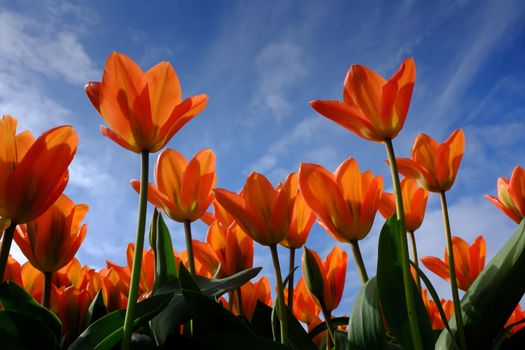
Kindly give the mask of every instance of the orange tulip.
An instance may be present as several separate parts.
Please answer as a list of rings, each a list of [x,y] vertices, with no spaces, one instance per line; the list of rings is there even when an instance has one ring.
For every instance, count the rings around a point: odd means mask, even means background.
[[[3,281],[9,280],[12,281],[18,285],[22,287],[23,287],[22,277],[21,272],[21,265],[15,259],[10,256],[9,255],[6,270],[3,277]]]
[[[93,299],[100,289],[107,311],[109,312],[125,308],[127,304],[127,298],[121,291],[122,288],[119,274],[112,268],[107,269],[102,269],[100,272],[93,275],[86,288]]]
[[[53,275],[53,282],[58,288],[63,287],[67,287],[72,286],[78,289],[84,289],[92,276],[95,272],[94,269],[88,267],[87,265],[81,266],[77,258],[73,258],[68,264],[57,271]]]
[[[521,166],[516,166],[513,170],[510,179],[500,177],[497,182],[498,194],[498,198],[488,195],[485,196],[501,210],[514,221],[519,224],[525,215],[525,171]]]
[[[125,55],[118,53],[112,53],[107,60],[104,71],[102,82],[89,82],[85,87],[86,93],[93,105],[108,124],[109,128],[101,126],[102,134],[128,150],[138,153],[146,150],[153,153],[163,148],[178,130],[205,108],[208,99],[207,95],[199,95],[188,98],[182,101],[182,93],[178,77],[172,66],[167,62],[161,62],[145,73],[140,68],[135,62]]]
[[[257,300],[269,306],[272,306],[272,302],[270,285],[269,280],[265,277],[261,277],[258,281],[254,283],[250,281],[245,284],[241,287],[242,301],[242,305],[244,314],[248,320],[251,320],[257,304]],[[237,297],[237,293],[234,294],[233,312],[238,315],[240,314],[239,310],[238,310],[236,301]]]
[[[148,187],[148,200],[158,208],[162,210],[172,219],[179,222],[192,222],[200,218],[213,200],[212,189],[215,185],[216,178],[215,169],[215,156],[212,150],[206,149],[197,153],[189,163],[178,151],[167,149],[159,154],[155,168],[155,185],[150,183]],[[140,180],[132,180],[131,184],[136,191],[140,191]]]
[[[315,215],[306,202],[299,188],[298,175],[295,173],[290,174],[291,180],[291,190],[293,205],[292,216],[289,228],[285,238],[280,244],[288,248],[298,249],[302,247],[305,243],[315,220]]]
[[[525,311],[521,309],[523,308],[518,304],[513,312],[507,321],[504,327],[505,328],[509,327],[512,324],[520,321],[524,319],[525,319]],[[520,323],[520,324],[513,326],[511,330],[510,329],[510,334],[514,334],[524,327],[525,327],[525,323]]]
[[[455,269],[458,286],[462,290],[466,291],[474,281],[478,275],[484,268],[486,251],[486,244],[483,236],[478,236],[470,247],[466,241],[458,237],[453,237],[452,242],[455,261]],[[450,280],[447,249],[445,249],[444,257],[443,261],[436,257],[423,257],[421,260],[426,267],[440,277],[446,280]]]
[[[307,203],[317,215],[319,224],[335,239],[341,242],[349,242],[363,239],[371,229],[375,215],[379,206],[382,194],[383,183],[381,175],[373,177],[370,171],[364,173],[360,172],[356,161],[352,158],[348,158],[338,168],[333,175],[321,166],[308,163],[302,163],[299,173],[299,183],[301,191]]]
[[[29,130],[16,135],[17,120],[6,114],[0,121],[0,132],[2,143],[0,150],[0,218],[9,219],[13,223],[19,224],[33,220],[39,216],[53,204],[64,190],[68,180],[68,167],[74,156],[78,142],[78,136],[71,126],[63,126],[52,129],[44,133],[35,141]]]
[[[21,270],[21,276],[24,290],[36,300],[42,300],[42,293],[44,285],[44,274],[40,271],[35,268],[30,262],[27,262],[22,265]]]
[[[444,143],[440,144],[429,136],[425,134],[421,134],[416,137],[412,150],[412,159],[404,158],[397,158],[396,160],[399,172],[406,177],[417,181],[426,190],[432,192],[440,192],[449,190],[453,185],[464,151],[464,134],[460,128],[452,133]]]
[[[88,210],[88,206],[84,204],[75,205],[66,195],[61,195],[58,199],[49,209],[36,219],[24,225],[19,225],[14,238],[20,248],[32,265],[42,272],[55,272],[70,262],[83,241],[87,231],[87,225],[80,224]]]
[[[195,270],[196,274],[202,276],[210,278],[216,275],[218,270],[221,266],[221,262],[215,250],[209,244],[196,240],[192,240],[192,244],[194,252],[195,264]],[[182,261],[184,265],[188,268],[188,256],[187,251],[182,251],[180,256]],[[220,271],[218,276],[220,275]]]
[[[305,282],[303,278],[300,278],[296,286],[295,287],[293,297],[294,301],[294,305],[293,312],[295,317],[300,321],[309,324],[313,321],[318,317],[321,310],[317,305],[315,300],[308,290]],[[288,301],[288,289],[285,289],[285,300]]]
[[[405,218],[405,227],[408,232],[414,232],[420,227],[423,221],[428,197],[428,192],[424,189],[419,187],[416,182],[410,179],[403,179],[401,182],[401,190],[402,194]],[[384,192],[382,198],[379,210],[383,217],[387,219],[395,213],[396,213],[396,201],[394,193],[388,193]]]
[[[248,176],[243,190],[240,195],[234,193],[223,189],[216,189],[214,190],[217,201],[229,212],[244,232],[261,245],[270,246],[276,245],[284,239],[290,225],[293,207],[291,177],[288,177],[284,185],[280,185],[274,188],[267,178],[260,174],[253,172]]]
[[[309,103],[319,113],[337,123],[352,132],[365,139],[380,142],[395,138],[404,124],[409,107],[416,75],[415,64],[412,58],[407,58],[397,71],[388,81],[373,71],[361,65],[352,65],[345,78],[343,95],[344,101],[324,100],[316,100]]]
[[[437,307],[434,301],[429,299],[427,290],[423,290],[422,295],[423,302],[429,314],[433,330],[441,330],[445,328],[445,326]],[[454,311],[454,307],[452,301],[443,299],[439,300],[448,321],[452,315]]]
[[[323,300],[326,307],[329,312],[337,308],[340,302],[344,288],[347,264],[347,255],[337,244],[328,255],[323,262],[314,250],[310,250],[316,261],[322,275],[324,287],[323,290]],[[316,301],[319,307],[321,307],[321,305],[317,299]],[[304,276],[305,266],[303,266],[303,280]]]

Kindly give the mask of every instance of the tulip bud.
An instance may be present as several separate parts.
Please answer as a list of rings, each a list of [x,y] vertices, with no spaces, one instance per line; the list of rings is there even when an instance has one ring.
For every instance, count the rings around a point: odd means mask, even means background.
[[[307,287],[311,294],[315,296],[319,301],[323,300],[324,284],[323,277],[317,262],[315,258],[309,249],[304,246],[304,251],[302,259],[303,271],[304,279]]]

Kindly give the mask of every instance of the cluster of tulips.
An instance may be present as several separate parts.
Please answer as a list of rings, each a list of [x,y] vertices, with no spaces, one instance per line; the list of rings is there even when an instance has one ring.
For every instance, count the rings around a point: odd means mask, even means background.
[[[355,158],[345,159],[333,173],[319,165],[304,163],[275,187],[263,174],[250,173],[240,194],[216,187],[215,156],[211,149],[202,150],[189,160],[176,150],[166,148],[157,156],[153,184],[148,181],[149,155],[163,149],[175,133],[207,106],[206,94],[183,99],[178,77],[171,65],[163,61],[145,73],[127,56],[114,52],[107,60],[102,81],[87,83],[86,94],[109,127],[101,127],[102,134],[127,150],[141,155],[141,178],[130,182],[139,195],[137,237],[127,248],[127,267],[107,261],[107,266],[98,271],[82,264],[74,257],[88,230],[82,222],[89,206],[75,203],[63,193],[68,181],[68,167],[74,156],[79,138],[70,125],[50,129],[35,140],[29,131],[16,134],[17,119],[7,115],[0,120],[0,232],[2,236],[0,259],[0,349],[169,349],[173,348],[256,349],[516,349],[525,344],[525,313],[518,304],[525,292],[525,225],[520,223],[525,215],[525,171],[517,165],[509,179],[498,179],[498,197],[486,197],[520,226],[496,256],[485,266],[486,244],[481,235],[471,245],[451,233],[445,194],[452,188],[464,151],[464,134],[457,129],[441,144],[423,133],[414,142],[411,158],[395,158],[393,140],[401,130],[407,116],[415,80],[415,62],[408,58],[388,81],[364,66],[352,65],[344,83],[343,101],[315,100],[311,104],[316,111],[364,139],[385,144],[395,193],[383,192],[383,177],[360,171]],[[348,243],[363,285],[348,315],[333,315],[342,299],[347,267],[347,253],[337,244],[324,259],[305,245],[315,219],[336,242]],[[438,193],[442,205],[446,246],[444,261],[436,257],[418,258],[415,234],[422,224],[429,192]],[[359,243],[370,231],[378,210],[387,220],[380,233],[377,270],[371,278],[362,259]],[[264,276],[252,282],[261,269],[253,266],[254,242],[269,247],[275,273],[276,298],[272,301],[270,281]],[[441,299],[419,266],[419,262],[450,283],[452,300]],[[162,214],[185,226],[186,251],[176,252]],[[205,243],[192,239],[191,224],[199,219],[209,225]],[[21,266],[9,253],[13,239],[29,261]],[[149,230],[149,249],[144,248],[148,200],[154,207]],[[288,270],[282,271],[277,247],[289,251]],[[302,273],[296,285],[296,250],[302,248]]]

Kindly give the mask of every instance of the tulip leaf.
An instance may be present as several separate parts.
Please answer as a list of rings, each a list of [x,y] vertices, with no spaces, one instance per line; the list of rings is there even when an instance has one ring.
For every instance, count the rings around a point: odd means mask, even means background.
[[[349,326],[348,338],[350,349],[360,350],[373,349],[382,350],[387,348],[387,344],[379,300],[379,295],[377,287],[377,280],[373,276],[361,289],[354,302],[352,308]]]
[[[101,350],[110,349],[120,341],[122,334],[125,315],[126,310],[118,310],[108,314],[97,320],[82,333],[71,345],[68,350],[83,350],[94,349]],[[134,318],[134,327],[138,327],[146,323],[159,313],[165,306],[171,298],[172,294],[154,295],[153,296],[138,303],[136,306]]]
[[[197,291],[183,289],[183,294],[188,306],[188,308],[193,318],[198,324],[200,329],[204,334],[217,333],[254,334],[245,323],[228,311],[215,301]],[[181,273],[180,277],[183,278]]]
[[[86,328],[98,319],[102,317],[107,314],[107,310],[104,304],[102,292],[101,288],[96,294],[89,306],[86,316],[85,323]]]
[[[327,327],[326,322],[322,322],[312,329],[308,333],[311,338],[313,338],[321,333],[326,330],[327,330]],[[349,323],[350,318],[348,317],[335,317],[330,320],[332,320],[332,324],[335,328],[339,326],[346,325],[350,324]]]
[[[4,311],[0,311],[0,349],[22,349],[26,350],[35,349],[54,349],[58,350],[60,346],[55,334],[46,324],[28,315],[12,311]]]
[[[485,348],[493,342],[525,292],[525,242],[525,220],[523,220],[514,234],[480,273],[461,300],[461,305],[466,341],[469,349]],[[448,332],[444,331],[440,336],[435,347],[448,348],[452,343],[452,338]],[[452,330],[456,330],[455,316],[448,322]]]
[[[208,335],[197,337],[195,340],[199,348],[219,350],[237,350],[254,349],[277,350],[292,350],[293,348],[273,341],[265,338],[247,334],[206,334]]]
[[[181,291],[179,289],[173,296],[169,302],[163,310],[151,320],[151,328],[155,335],[155,337],[161,346],[165,346],[170,340],[170,338],[180,336],[180,325],[181,325],[190,320],[191,316],[188,307],[187,303],[183,296]]]
[[[35,321],[40,322],[48,327],[54,335],[57,341],[60,341],[62,334],[62,327],[60,319],[52,312],[37,302],[19,286],[17,284],[10,281],[6,281],[0,284],[0,303],[3,307],[3,311],[8,311],[22,315]]]
[[[377,283],[381,305],[384,315],[396,338],[403,346],[404,350],[409,350],[414,348],[410,327],[407,308],[405,300],[405,290],[403,280],[403,276],[401,254],[401,234],[406,235],[399,231],[399,227],[396,216],[394,215],[387,220],[380,233],[377,270]],[[416,316],[422,343],[424,349],[434,349],[434,338],[428,314],[424,305],[419,291],[413,279],[409,278],[415,305],[415,318]]]
[[[170,233],[160,213],[159,214],[155,208],[155,212],[153,216],[152,229],[154,239],[151,240],[155,243],[155,283],[154,290],[170,281],[177,279],[177,270]]]
[[[204,295],[218,297],[230,291],[235,290],[239,288],[253,278],[258,275],[262,268],[261,267],[249,268],[251,269],[244,270],[234,275],[221,279],[210,279],[200,276],[194,276],[194,279],[197,285]]]
[[[200,289],[196,283],[194,278],[182,263],[180,263],[179,268],[178,274],[179,276],[180,288],[183,290],[187,290],[196,291],[200,293]]]
[[[256,335],[270,339],[273,339],[272,322],[272,308],[261,301],[257,300],[257,302],[251,321],[252,329],[256,334]]]

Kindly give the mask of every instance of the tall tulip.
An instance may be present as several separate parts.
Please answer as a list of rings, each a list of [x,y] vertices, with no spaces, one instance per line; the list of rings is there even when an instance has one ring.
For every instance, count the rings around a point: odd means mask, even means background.
[[[248,176],[243,190],[240,195],[223,189],[215,189],[215,196],[220,205],[226,209],[245,233],[258,243],[270,247],[277,280],[280,306],[281,342],[287,343],[287,319],[284,315],[283,285],[276,245],[284,239],[289,228],[293,209],[292,178],[288,177],[285,183],[274,188],[270,182],[262,175],[254,172]]]
[[[299,185],[307,204],[316,213],[319,223],[332,237],[340,242],[347,242],[351,244],[363,284],[367,281],[368,277],[359,248],[358,241],[364,238],[370,231],[381,200],[383,185],[383,181],[380,175],[373,177],[370,171],[361,173],[357,163],[354,158],[349,158],[340,165],[333,175],[321,166],[302,162],[299,173]]]
[[[510,179],[500,177],[497,182],[498,198],[488,195],[485,196],[503,212],[514,221],[519,224],[525,215],[525,170],[520,166],[516,166],[513,170]]]
[[[90,82],[86,84],[85,89],[87,96],[109,127],[100,126],[102,134],[121,146],[133,152],[141,154],[141,173],[137,230],[136,246],[139,251],[143,250],[147,200],[147,191],[149,160],[149,153],[160,151],[179,129],[205,108],[208,99],[206,95],[199,95],[182,100],[182,93],[178,77],[172,66],[167,62],[160,63],[144,73],[132,59],[120,53],[112,53],[107,60],[101,82]],[[138,292],[138,283],[142,255],[137,253],[133,266],[128,302],[125,319],[122,349],[129,349],[133,325],[133,318]]]
[[[239,300],[239,293],[234,294],[233,311],[236,314],[245,316],[248,320],[252,319],[258,300],[259,301],[269,306],[272,306],[271,290],[269,281],[266,277],[262,277],[255,283],[250,281],[240,287],[240,293],[241,297]]]
[[[458,287],[466,292],[476,278],[483,269],[485,264],[486,248],[486,244],[484,238],[480,234],[471,245],[459,237],[453,237],[453,247],[455,259],[455,274],[457,279]],[[421,259],[424,265],[430,270],[435,273],[440,277],[446,280],[450,280],[448,260],[448,253],[445,249],[444,256],[444,260],[434,257],[427,256]]]
[[[437,306],[434,301],[429,299],[427,290],[422,290],[422,297],[423,303],[428,312],[433,330],[441,330],[445,328],[445,325]],[[449,300],[441,299],[440,302],[447,320],[449,320],[453,313],[453,303]]]
[[[17,120],[11,116],[5,115],[0,121],[0,133],[2,141],[0,147],[0,216],[4,221],[8,220],[10,225],[5,232],[0,253],[0,281],[3,276],[16,225],[25,223],[35,219],[49,208],[57,199],[63,191],[68,181],[68,167],[76,152],[78,141],[78,136],[71,126],[60,126],[45,132],[35,141],[29,130],[16,135]]]

